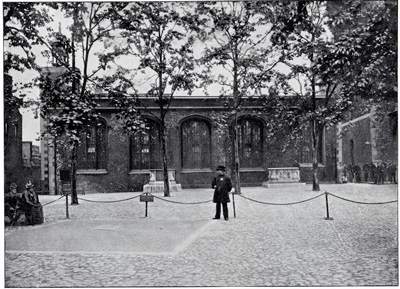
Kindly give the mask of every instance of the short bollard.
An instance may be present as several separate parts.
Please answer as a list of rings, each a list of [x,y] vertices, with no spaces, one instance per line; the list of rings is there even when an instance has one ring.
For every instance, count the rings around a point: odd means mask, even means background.
[[[64,195],[66,196],[66,217],[68,220],[69,216],[68,201],[68,194]]]
[[[235,202],[234,196],[235,192],[232,192],[232,197],[233,203],[232,201],[233,206],[234,218],[236,218],[236,215]]]
[[[140,195],[140,202],[145,202],[145,217],[147,217],[148,207],[148,202],[154,202],[154,196],[150,195],[147,193]]]
[[[328,192],[325,192],[326,201],[326,205],[327,217],[326,216],[325,220],[333,220],[333,218],[329,217],[329,212],[328,197]]]

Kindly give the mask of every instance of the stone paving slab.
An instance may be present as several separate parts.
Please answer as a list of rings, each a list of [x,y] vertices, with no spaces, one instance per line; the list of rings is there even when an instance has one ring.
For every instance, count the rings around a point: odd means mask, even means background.
[[[175,254],[209,226],[213,224],[212,220],[192,220],[182,221],[178,223],[174,221],[146,219],[142,219],[133,220],[73,220],[63,221],[44,226],[31,227],[27,230],[20,230],[8,235],[6,239],[5,248],[6,252],[38,252],[61,253],[65,252],[84,253],[88,252],[101,253],[147,254]]]

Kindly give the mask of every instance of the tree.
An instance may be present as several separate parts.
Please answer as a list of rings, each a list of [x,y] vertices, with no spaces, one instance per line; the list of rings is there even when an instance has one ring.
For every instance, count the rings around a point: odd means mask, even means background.
[[[328,2],[327,9],[331,16],[328,24],[334,36],[338,46],[333,50],[334,56],[343,53],[339,49],[344,50],[348,61],[352,64],[352,69],[348,71],[343,80],[343,88],[345,94],[350,95],[354,98],[361,97],[365,100],[369,100],[369,104],[380,104],[383,102],[397,100],[397,47],[398,43],[397,38],[397,1],[374,1],[372,2],[343,0],[339,2]]]
[[[55,8],[58,5],[54,3],[44,3],[42,6],[32,2],[21,3],[23,2],[5,2],[3,8],[4,13],[3,20],[3,39],[10,48],[10,50],[5,49],[4,54],[4,73],[8,73],[12,69],[18,71],[23,71],[26,69],[37,69],[36,61],[36,57],[32,49],[33,46],[43,44],[44,40],[40,33],[38,28],[46,26],[52,19],[47,11],[49,7]]]
[[[3,5],[3,34],[4,48],[3,61],[4,73],[12,75],[15,72],[23,72],[27,70],[38,70],[38,66],[36,62],[36,56],[32,49],[36,46],[46,44],[39,30],[46,26],[53,20],[49,13],[49,9],[57,7],[58,3],[44,3],[40,4],[31,2],[24,3],[18,2],[5,2]],[[23,99],[26,95],[25,90],[32,88],[36,83],[34,79],[21,84],[14,83],[13,93],[4,93],[4,102],[7,107],[12,109],[26,106],[35,105],[36,103]],[[48,28],[49,32],[52,29]]]
[[[323,131],[326,126],[334,125],[344,118],[346,113],[352,106],[353,102],[365,94],[371,96],[367,91],[372,86],[380,87],[378,94],[391,95],[385,91],[388,87],[383,88],[376,84],[376,80],[384,78],[393,82],[393,66],[390,70],[391,76],[386,78],[385,73],[381,67],[385,53],[382,47],[388,48],[393,40],[392,36],[387,36],[388,30],[372,33],[378,22],[386,21],[384,10],[387,14],[391,9],[374,9],[372,13],[360,8],[361,2],[355,1],[346,4],[334,15],[327,7],[327,3],[314,1],[300,1],[284,4],[279,17],[283,20],[281,29],[275,33],[272,39],[275,47],[287,51],[285,63],[290,71],[280,84],[281,89],[278,93],[283,93],[291,96],[283,97],[267,97],[264,105],[274,111],[276,116],[280,121],[280,130],[284,127],[291,132],[292,137],[310,125],[311,130],[312,157],[313,169],[313,190],[319,190],[318,169],[318,149]],[[386,60],[392,59],[396,55],[391,49]],[[381,41],[377,44],[371,44],[376,36]],[[298,90],[293,87],[293,80],[298,81]],[[368,56],[362,56],[367,48]],[[393,84],[388,90],[393,90]],[[380,32],[385,36],[379,37]],[[349,29],[344,30],[343,25]],[[381,25],[382,28],[389,25]]]
[[[106,62],[101,62],[97,68],[92,62],[93,56],[92,51],[96,44],[111,36],[113,10],[111,5],[106,3],[62,3],[62,9],[66,17],[72,17],[72,24],[69,28],[71,32],[71,45],[67,38],[60,33],[56,33],[52,48],[47,54],[54,58],[58,72],[53,74],[47,69],[42,69],[41,93],[41,115],[48,120],[47,128],[49,133],[58,139],[66,138],[70,146],[71,160],[72,195],[71,204],[78,204],[76,185],[76,149],[80,142],[80,134],[98,117],[93,89],[95,84],[93,82],[94,76],[101,70],[105,69]],[[77,65],[76,52],[81,52],[82,60],[81,66]],[[73,55],[70,64],[69,55]]]
[[[125,121],[125,129],[132,134],[142,129],[140,115],[141,111],[145,111],[160,120],[160,132],[164,180],[164,196],[170,196],[168,176],[167,148],[166,143],[166,125],[165,121],[176,92],[182,90],[191,92],[194,87],[195,76],[194,71],[194,62],[192,45],[194,40],[192,36],[187,34],[186,26],[190,19],[183,3],[140,2],[136,3],[121,4],[116,8],[118,19],[118,27],[125,42],[114,46],[114,53],[105,55],[104,59],[113,59],[116,66],[116,73],[112,76],[104,78],[105,83],[108,87],[115,102],[121,110],[120,115]],[[145,83],[152,82],[148,87],[142,89],[144,98],[148,100],[158,108],[158,115],[147,109],[145,102],[140,96],[140,85],[134,78],[139,74],[145,77]],[[129,68],[125,63],[132,64]]]
[[[196,8],[197,19],[196,26],[192,28],[198,33],[200,40],[207,44],[200,62],[205,68],[202,74],[203,87],[217,82],[221,87],[221,97],[230,113],[234,128],[235,193],[240,193],[239,131],[237,120],[246,98],[260,96],[265,93],[269,83],[279,74],[275,69],[281,60],[281,53],[273,48],[270,44],[270,38],[276,28],[276,19],[274,15],[275,4],[271,3],[245,1],[247,2],[200,2]],[[216,69],[223,72],[215,74]]]

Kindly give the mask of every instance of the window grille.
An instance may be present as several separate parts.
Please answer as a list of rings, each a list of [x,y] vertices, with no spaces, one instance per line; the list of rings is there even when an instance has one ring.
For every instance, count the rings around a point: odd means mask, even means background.
[[[257,120],[253,119],[242,119],[238,121],[239,129],[239,153],[240,163],[241,167],[245,168],[249,168],[262,167],[263,161],[263,127],[261,122]]]
[[[195,169],[211,168],[211,133],[209,125],[206,121],[200,120],[188,120],[182,124],[182,168]]]
[[[140,131],[136,133],[130,137],[130,162],[131,170],[139,170],[158,169],[162,169],[161,147],[160,130],[160,125],[153,121],[147,120],[146,127],[145,131]]]
[[[106,123],[101,121],[87,128],[81,135],[80,139],[81,143],[78,147],[77,152],[77,165],[78,169],[94,170],[101,169],[106,169],[107,163],[107,152]]]

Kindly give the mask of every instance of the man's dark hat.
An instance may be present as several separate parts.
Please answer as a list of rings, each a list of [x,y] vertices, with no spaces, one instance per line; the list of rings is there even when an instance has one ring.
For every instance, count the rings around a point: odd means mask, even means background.
[[[226,170],[225,166],[220,165],[217,167],[217,171],[226,171]]]

